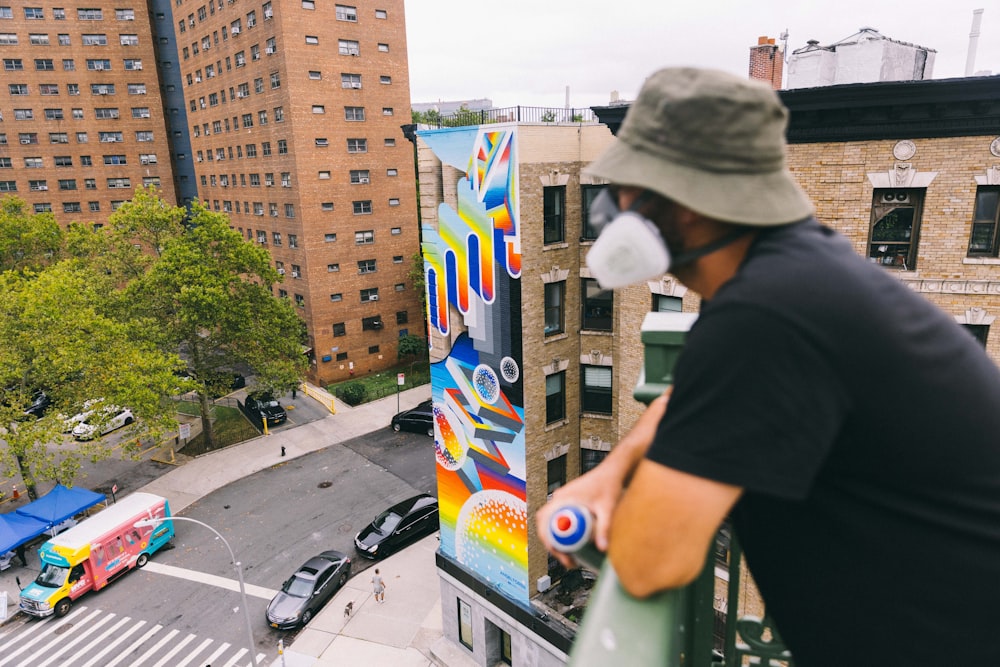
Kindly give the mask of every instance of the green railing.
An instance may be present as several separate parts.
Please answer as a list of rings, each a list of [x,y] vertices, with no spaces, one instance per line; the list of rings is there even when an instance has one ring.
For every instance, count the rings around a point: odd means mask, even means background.
[[[607,560],[602,566],[573,646],[569,663],[571,667],[603,667],[610,665],[673,667],[795,667],[791,657],[768,618],[737,615],[742,575],[742,552],[735,538],[730,538],[728,528],[717,539],[718,546],[707,555],[705,567],[695,582],[684,588],[664,592],[640,601],[625,592]],[[634,396],[647,404],[673,383],[673,366],[696,315],[687,313],[649,313],[641,329],[644,350],[644,365]],[[717,553],[722,554],[728,576],[725,614],[717,613],[715,606]]]

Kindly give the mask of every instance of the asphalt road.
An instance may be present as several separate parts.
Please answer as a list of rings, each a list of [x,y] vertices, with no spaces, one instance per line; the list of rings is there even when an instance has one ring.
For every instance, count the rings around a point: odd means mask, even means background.
[[[276,657],[279,637],[289,641],[294,634],[270,629],[263,616],[269,597],[300,564],[322,550],[335,549],[352,556],[352,577],[374,564],[355,554],[352,537],[380,511],[395,502],[419,492],[436,493],[433,441],[424,434],[396,433],[382,427],[376,432],[269,468],[227,486],[191,505],[180,514],[209,524],[226,538],[243,567],[244,579],[253,592],[247,597],[257,654],[263,655],[265,664]],[[80,599],[76,607],[85,607],[74,625],[41,641],[18,659],[24,667],[45,664],[57,647],[73,640],[73,634],[111,614],[130,619],[119,632],[141,621],[144,628],[163,627],[162,633],[176,631],[170,645],[189,637],[184,649],[165,664],[179,664],[184,651],[212,641],[217,646],[245,647],[247,643],[245,622],[239,593],[204,581],[206,574],[236,581],[227,550],[208,529],[186,522],[177,522],[173,549],[156,554],[147,568],[128,573],[121,582]],[[73,651],[60,656],[58,664],[68,667],[87,664],[106,641],[85,652]],[[120,664],[131,664],[151,649],[150,641],[137,647],[123,641],[118,649],[131,651]],[[36,620],[5,627],[0,637],[0,645],[14,633],[27,632]],[[136,629],[129,641],[144,634]]]

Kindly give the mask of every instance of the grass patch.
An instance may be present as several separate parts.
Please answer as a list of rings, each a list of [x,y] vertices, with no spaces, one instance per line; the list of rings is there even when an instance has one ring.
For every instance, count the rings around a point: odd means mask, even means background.
[[[218,449],[256,437],[260,435],[256,428],[243,416],[239,409],[217,405],[212,409],[213,419],[213,429],[216,441],[214,448],[209,446],[205,437],[204,433],[200,433],[189,441],[182,450],[185,455],[194,456]]]
[[[344,401],[342,393],[343,387],[350,384],[359,384],[364,387],[365,391],[363,402],[367,402],[396,394],[397,390],[402,391],[430,383],[430,368],[427,360],[410,363],[403,363],[381,372],[328,385],[326,389]],[[400,371],[405,374],[405,384],[397,387],[397,375]]]

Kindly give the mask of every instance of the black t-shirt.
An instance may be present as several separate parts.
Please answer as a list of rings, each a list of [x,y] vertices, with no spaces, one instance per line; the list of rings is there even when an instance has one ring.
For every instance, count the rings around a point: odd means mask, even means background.
[[[812,220],[761,232],[734,278],[705,303],[675,370],[675,389],[648,458],[673,468],[746,489],[731,516],[769,612],[800,667],[884,665],[1000,665],[1000,644],[994,634],[1000,626],[1000,373],[975,340],[950,318],[883,269],[859,257],[844,239]]]

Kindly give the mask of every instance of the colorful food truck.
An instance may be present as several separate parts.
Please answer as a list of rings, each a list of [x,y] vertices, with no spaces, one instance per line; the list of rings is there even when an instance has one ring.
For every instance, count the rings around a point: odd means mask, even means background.
[[[20,592],[20,609],[28,614],[39,617],[67,615],[74,600],[91,590],[98,590],[129,570],[145,565],[150,555],[167,544],[175,533],[166,498],[147,493],[133,493],[75,526],[57,535],[40,547],[39,552],[42,568],[37,578]],[[149,526],[134,526],[138,521],[167,518],[163,522]]]

